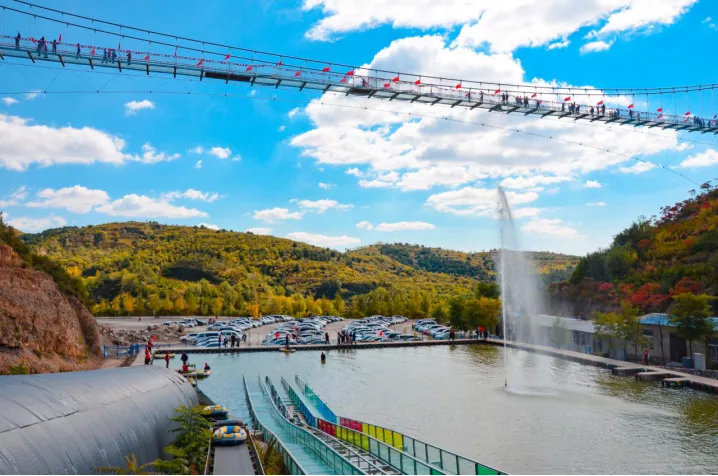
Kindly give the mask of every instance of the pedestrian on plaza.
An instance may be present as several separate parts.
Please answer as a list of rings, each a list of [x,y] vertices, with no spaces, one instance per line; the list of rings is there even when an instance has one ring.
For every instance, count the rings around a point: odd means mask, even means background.
[[[329,336],[328,332],[325,332],[325,343],[327,346],[330,342],[329,341]]]
[[[164,359],[166,363],[166,368],[169,368],[170,356],[168,350],[165,354]]]

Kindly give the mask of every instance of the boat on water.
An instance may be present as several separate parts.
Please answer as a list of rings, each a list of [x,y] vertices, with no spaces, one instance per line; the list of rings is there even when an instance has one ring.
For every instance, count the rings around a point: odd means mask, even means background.
[[[278,350],[285,353],[293,353],[297,350],[291,348],[287,349],[288,348],[282,348]]]
[[[212,443],[217,446],[229,446],[241,444],[247,440],[247,433],[245,429],[240,426],[223,426],[214,431],[212,438]]]

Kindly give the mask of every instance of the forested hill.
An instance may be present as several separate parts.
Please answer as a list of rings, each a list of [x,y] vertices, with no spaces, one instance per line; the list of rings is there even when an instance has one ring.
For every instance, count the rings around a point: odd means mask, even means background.
[[[162,225],[150,222],[126,222],[82,227],[67,227],[49,230],[39,234],[26,234],[21,237],[36,253],[46,255],[66,269],[71,276],[80,277],[87,291],[88,303],[96,315],[131,314],[236,314],[283,313],[297,315],[328,313],[355,315],[378,313],[388,314],[399,313],[416,316],[427,315],[438,306],[445,307],[451,297],[465,294],[475,287],[477,279],[490,279],[491,272],[482,267],[482,272],[449,273],[433,272],[428,265],[407,265],[373,246],[342,253],[276,237],[194,227]],[[480,256],[451,252],[457,261],[467,260],[473,264],[483,263]]]
[[[685,293],[714,295],[718,293],[718,189],[707,183],[690,199],[662,208],[660,216],[652,219],[640,219],[627,229],[616,235],[610,248],[589,254],[580,260],[570,279],[566,282],[555,284],[551,287],[551,311],[574,315],[581,314],[588,317],[594,311],[616,311],[622,302],[628,302],[642,313],[670,311],[673,302],[672,297]]]
[[[382,254],[413,268],[431,272],[436,272],[459,276],[472,277],[482,281],[493,280],[495,273],[495,250],[472,253],[467,253],[439,248],[426,247],[417,245],[395,243],[397,244],[377,244],[364,248],[377,250]],[[547,252],[530,252],[531,257],[546,282],[562,281],[569,278],[578,261],[576,256]]]

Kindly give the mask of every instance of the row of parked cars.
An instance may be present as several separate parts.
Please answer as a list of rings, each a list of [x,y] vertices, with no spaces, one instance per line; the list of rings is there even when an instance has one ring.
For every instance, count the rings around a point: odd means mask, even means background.
[[[245,331],[251,328],[292,319],[290,316],[265,316],[259,319],[253,319],[249,317],[240,317],[224,322],[217,322],[207,327],[206,331],[188,334],[180,338],[181,342],[190,344],[201,347],[215,347],[219,346],[220,338],[223,343],[225,338],[231,340],[232,336],[239,342],[245,336]]]
[[[325,333],[323,329],[328,323],[343,320],[343,318],[335,316],[317,316],[312,318],[293,319],[280,325],[272,332],[266,335],[263,342],[264,345],[285,345],[288,337],[290,345],[325,343]]]
[[[408,341],[419,340],[421,339],[413,335],[403,334],[392,329],[389,326],[405,322],[407,319],[402,316],[394,316],[390,317],[375,315],[369,317],[353,321],[343,328],[349,338],[355,337],[356,342],[377,342]]]
[[[452,328],[450,326],[446,326],[439,324],[433,319],[422,319],[414,323],[413,326],[414,330],[423,334],[429,335],[434,339],[449,339]],[[464,336],[463,332],[459,331],[454,332],[456,338],[463,338]]]

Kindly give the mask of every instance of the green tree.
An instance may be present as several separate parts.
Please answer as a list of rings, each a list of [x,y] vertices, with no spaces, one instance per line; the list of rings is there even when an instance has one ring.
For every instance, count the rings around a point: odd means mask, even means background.
[[[692,341],[709,337],[713,332],[712,322],[708,319],[711,310],[708,302],[710,297],[704,294],[700,295],[696,295],[691,293],[684,293],[673,297],[675,304],[673,311],[673,315],[670,320],[677,326],[676,329],[678,334],[689,342],[689,357],[693,355],[692,348]]]
[[[102,467],[96,468],[98,472],[119,475],[145,475],[158,474],[156,473],[146,471],[147,468],[150,468],[155,465],[155,461],[150,462],[140,465],[138,463],[136,455],[133,453],[128,456],[125,456],[126,465],[125,467],[113,466]]]
[[[334,309],[339,316],[343,316],[345,312],[346,308],[346,306],[343,299],[342,298],[341,293],[337,292],[334,297],[333,303]]]
[[[210,423],[201,415],[201,407],[187,407],[183,405],[175,409],[177,415],[170,419],[178,425],[173,431],[177,434],[175,441],[166,447],[165,452],[171,457],[168,461],[159,459],[155,461],[155,466],[158,470],[173,474],[198,474],[203,470],[207,454],[208,447],[212,433]]]

